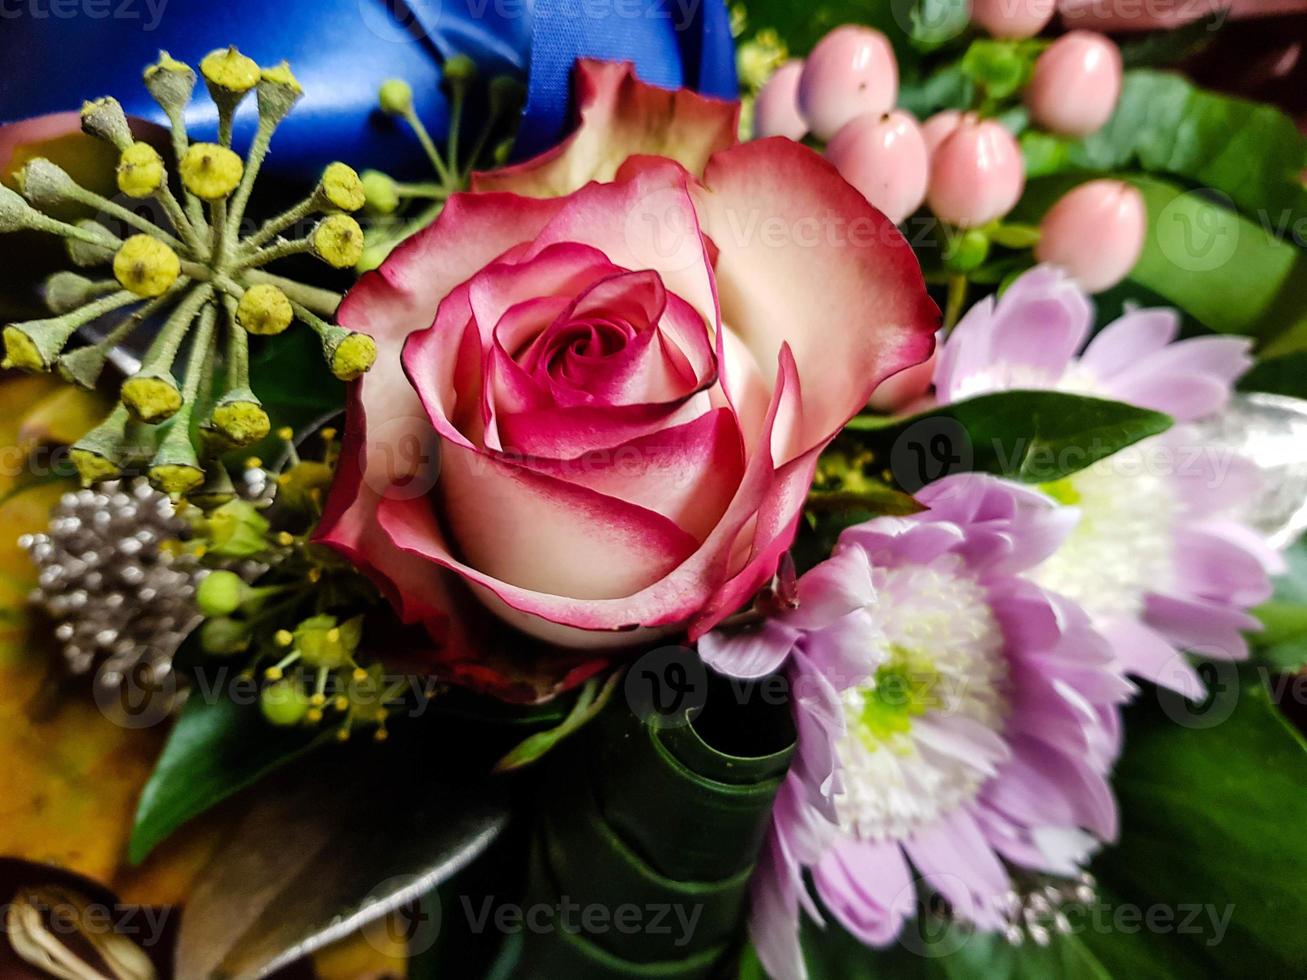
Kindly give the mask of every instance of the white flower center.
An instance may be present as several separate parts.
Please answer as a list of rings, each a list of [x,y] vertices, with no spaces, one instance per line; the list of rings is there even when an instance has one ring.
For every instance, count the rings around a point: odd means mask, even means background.
[[[1147,452],[1135,445],[1042,489],[1060,502],[1079,507],[1082,517],[1060,550],[1028,574],[1035,583],[1076,601],[1095,618],[1137,617],[1143,610],[1145,594],[1165,590],[1173,578],[1173,539],[1177,504],[1171,478],[1151,464]]]
[[[1007,674],[1003,637],[978,583],[964,572],[960,559],[952,556],[929,565],[876,570],[882,648],[874,652],[882,662],[871,684],[845,693],[848,728],[838,747],[844,788],[835,801],[844,831],[866,840],[903,837],[972,799],[1005,751],[1000,735],[1008,708],[1003,691]]]

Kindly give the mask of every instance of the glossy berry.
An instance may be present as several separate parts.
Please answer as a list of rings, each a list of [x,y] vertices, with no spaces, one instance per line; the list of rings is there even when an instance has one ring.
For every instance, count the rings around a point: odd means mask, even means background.
[[[925,197],[929,168],[928,152],[920,128],[912,116],[900,109],[880,117],[865,115],[857,117],[845,125],[827,145],[826,155],[845,179],[861,192],[866,199],[897,225],[921,206]]]
[[[759,93],[755,102],[753,130],[756,138],[782,136],[796,141],[802,139],[809,129],[798,108],[798,90],[804,62],[795,60],[782,65],[770,78]]]
[[[845,25],[830,32],[816,46],[806,60],[799,85],[798,98],[800,110],[810,129],[820,139],[827,142],[849,121],[862,114],[882,115],[894,108],[898,90],[898,70],[892,48],[884,35],[872,29],[855,25]]]
[[[1100,292],[1115,285],[1127,276],[1138,259],[1143,247],[1147,220],[1145,204],[1139,190],[1119,181],[1102,179],[1080,185],[1059,199],[1047,213],[1040,225],[1041,237],[1034,250],[1038,261],[1060,265],[1088,293]]]
[[[956,129],[963,116],[962,112],[950,109],[939,112],[928,118],[922,125],[922,133],[928,152],[932,157],[941,142]]]
[[[999,123],[968,115],[940,142],[932,156],[927,196],[927,202],[937,217],[949,224],[962,228],[978,227],[1003,216],[1018,202],[1024,187],[1024,167],[1019,147],[1010,133]]]
[[[1056,0],[971,0],[971,21],[995,38],[1020,39],[1032,37],[1042,31],[1052,18],[1056,8]]]
[[[1122,62],[1119,49],[1107,37],[1087,31],[1072,31],[1057,40],[1038,57],[1024,98],[1032,118],[1037,124],[1054,133],[1072,136],[1088,135],[1102,127],[1112,115],[1119,97],[1122,83]]]

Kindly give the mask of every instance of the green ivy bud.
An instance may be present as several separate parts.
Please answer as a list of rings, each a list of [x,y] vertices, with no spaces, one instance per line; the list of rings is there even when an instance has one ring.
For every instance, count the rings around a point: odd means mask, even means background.
[[[208,618],[201,626],[199,632],[199,640],[201,648],[205,653],[216,656],[229,656],[243,652],[249,648],[252,638],[252,631],[249,623],[226,617]]]
[[[264,688],[260,696],[260,708],[265,719],[271,724],[284,727],[296,725],[305,719],[310,706],[308,697],[297,684],[289,680],[280,680]]]
[[[133,141],[131,130],[120,103],[111,97],[103,97],[98,99],[84,102],[81,112],[81,125],[84,132],[111,144],[121,152],[131,145]]]
[[[196,589],[195,600],[200,613],[208,618],[228,616],[239,609],[249,590],[249,586],[236,573],[226,570],[217,570],[211,572],[203,578]]]
[[[401,79],[390,79],[383,83],[379,90],[379,104],[382,111],[390,115],[399,116],[405,116],[413,110],[412,91],[411,86],[405,81]]]
[[[376,170],[365,170],[361,176],[366,205],[370,212],[381,215],[392,214],[398,207],[400,202],[397,185],[393,179],[386,174]]]

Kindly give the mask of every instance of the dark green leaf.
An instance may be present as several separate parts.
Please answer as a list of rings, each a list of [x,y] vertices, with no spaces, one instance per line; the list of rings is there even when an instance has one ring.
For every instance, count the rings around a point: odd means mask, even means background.
[[[1202,90],[1178,75],[1148,70],[1127,71],[1121,97],[1114,115],[1102,129],[1081,140],[1064,141],[1064,156],[1045,149],[1026,155],[1031,178],[1065,169],[1092,172],[1113,172],[1137,167],[1149,172],[1174,175],[1227,196],[1245,214],[1262,223],[1264,234],[1292,234],[1295,222],[1307,215],[1307,194],[1298,175],[1307,163],[1307,141],[1290,118],[1274,107]],[[1026,135],[1029,142],[1047,143],[1049,137]]]
[[[141,795],[136,812],[129,849],[129,859],[137,864],[174,830],[240,790],[299,757],[321,742],[321,733],[309,729],[272,727],[263,719],[254,695],[242,706],[219,692],[194,690],[186,704]],[[251,681],[250,691],[258,690]]]
[[[908,923],[897,944],[884,949],[868,949],[832,921],[824,930],[805,920],[802,934],[803,950],[810,980],[1031,980],[1111,980],[1113,975],[1078,935],[1055,936],[1047,947],[1028,941],[1015,947],[999,936],[929,918]],[[766,975],[752,950],[748,951],[741,966],[739,980],[766,980]]]
[[[1166,430],[1172,424],[1168,416],[1120,403],[1054,391],[1009,391],[984,395],[899,420],[860,415],[849,424],[848,433],[858,432],[876,458],[887,462],[897,484],[911,492],[948,474],[975,470],[1033,483],[1057,481],[1138,441]]]
[[[1307,935],[1300,926],[1307,916],[1307,836],[1300,831],[1307,823],[1307,752],[1300,737],[1276,711],[1263,685],[1253,680],[1240,687],[1232,684],[1203,709],[1161,711],[1158,704],[1177,705],[1149,691],[1125,715],[1126,748],[1114,778],[1123,820],[1120,841],[1104,850],[1094,870],[1110,891],[1141,910],[1163,905],[1178,917],[1170,930],[1146,937],[1157,946],[1175,945],[1186,958],[1203,963],[1202,976],[1297,976],[1307,962]],[[1205,909],[1186,929],[1179,928],[1179,916],[1195,905]],[[1114,937],[1093,935],[1096,947],[1114,942]],[[1224,932],[1209,916],[1230,917]]]
[[[1247,392],[1263,392],[1307,399],[1307,351],[1301,351],[1289,355],[1261,360],[1239,380],[1238,389]]]
[[[526,935],[512,962],[513,976],[612,978],[661,977],[706,978],[740,939],[749,878],[770,820],[771,805],[791,756],[793,735],[786,699],[761,699],[757,687],[720,680],[696,689],[705,706],[689,724],[685,710],[667,712],[657,728],[636,717],[626,702],[616,700],[584,734],[550,757],[549,777],[544,783],[525,904],[558,905],[561,898],[597,909],[665,907],[670,929],[620,933],[602,927]],[[692,925],[677,917],[694,916]]]
[[[1219,11],[1177,28],[1150,33],[1138,39],[1125,42],[1121,46],[1122,61],[1126,69],[1168,67],[1196,54],[1208,46],[1216,37],[1227,16],[1226,11]]]

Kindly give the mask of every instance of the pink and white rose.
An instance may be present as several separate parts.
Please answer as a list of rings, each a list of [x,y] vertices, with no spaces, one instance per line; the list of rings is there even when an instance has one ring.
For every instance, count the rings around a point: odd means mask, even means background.
[[[618,650],[672,634],[697,638],[744,604],[771,579],[793,538],[819,454],[882,380],[931,356],[938,317],[910,248],[890,223],[814,152],[783,138],[736,145],[737,105],[643,85],[627,65],[584,63],[578,68],[582,126],[565,144],[533,162],[478,178],[474,193],[454,195],[437,221],[402,245],[380,269],[363,277],[339,310],[340,323],[374,336],[381,352],[375,369],[352,388],[341,466],[323,521],[322,539],[370,572],[408,622],[424,621],[440,644],[435,669],[456,680],[522,700],[547,696],[600,668]],[[530,665],[491,652],[475,631],[494,621],[485,608],[533,639]]]

